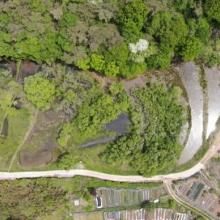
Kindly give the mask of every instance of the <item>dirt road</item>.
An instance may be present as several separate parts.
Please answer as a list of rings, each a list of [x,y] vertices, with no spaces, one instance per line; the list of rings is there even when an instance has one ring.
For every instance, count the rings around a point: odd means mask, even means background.
[[[199,161],[196,165],[189,169],[181,172],[168,174],[166,175],[158,175],[150,177],[136,176],[130,176],[116,175],[99,172],[83,169],[58,170],[47,171],[13,172],[0,172],[0,180],[7,180],[27,178],[53,177],[60,178],[64,178],[78,176],[83,176],[92,177],[105,180],[123,182],[161,182],[169,180],[171,181],[176,180],[188,178],[203,169],[204,169],[205,165],[206,162],[217,153],[218,150],[220,150],[220,145],[213,145],[207,152],[200,162]]]

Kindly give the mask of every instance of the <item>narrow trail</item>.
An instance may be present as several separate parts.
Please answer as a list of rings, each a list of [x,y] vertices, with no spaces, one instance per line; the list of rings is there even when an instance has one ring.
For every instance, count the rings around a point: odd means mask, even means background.
[[[38,112],[39,111],[35,110],[34,114],[28,129],[22,141],[17,148],[14,154],[13,155],[8,168],[8,171],[9,173],[13,165],[17,155],[20,150],[24,144],[27,140],[34,126],[37,119],[38,113]]]

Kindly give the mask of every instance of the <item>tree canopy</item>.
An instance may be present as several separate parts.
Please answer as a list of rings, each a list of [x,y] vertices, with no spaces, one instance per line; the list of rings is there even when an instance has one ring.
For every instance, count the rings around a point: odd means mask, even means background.
[[[109,77],[122,77],[127,78],[134,77],[138,74],[143,74],[146,70],[153,69],[161,69],[168,68],[174,60],[180,60],[183,46],[189,45],[189,41],[196,38],[200,41],[202,49],[199,57],[194,54],[190,59],[195,60],[199,58],[205,62],[214,65],[219,63],[218,54],[214,45],[216,34],[212,34],[212,29],[218,34],[219,22],[219,0],[205,0],[201,2],[193,0],[176,0],[169,1],[161,7],[157,6],[153,6],[147,1],[142,0],[122,1],[104,1],[94,4],[90,1],[58,1],[54,0],[48,1],[40,0],[36,1],[30,1],[26,5],[26,0],[16,1],[11,0],[0,2],[0,58],[6,60],[10,59],[16,61],[29,59],[38,63],[44,63],[51,64],[57,61],[61,61],[69,65],[73,65],[83,70],[93,70]],[[129,45],[131,43],[135,45],[140,39],[149,42],[149,47],[144,53],[134,53],[130,50]],[[207,56],[207,47],[210,52],[210,56]],[[196,39],[192,41],[196,45]]]
[[[28,100],[34,104],[37,108],[41,110],[45,110],[49,108],[54,100],[56,91],[55,88],[55,84],[50,80],[46,79],[43,75],[39,73],[39,74],[26,78],[24,84],[24,91],[26,95]]]
[[[216,0],[205,0],[205,2],[204,6],[205,12],[207,15],[209,19],[212,19],[220,23],[220,1]]]
[[[146,20],[147,16],[148,10],[145,4],[142,0],[132,0],[134,1],[130,1],[125,5],[121,6],[117,15],[116,22],[117,22],[122,34],[127,40],[131,41],[135,41],[141,37],[141,31]]]
[[[134,120],[138,125],[128,136],[121,137],[113,143],[109,144],[105,152],[101,156],[103,160],[111,163],[115,161],[122,161],[127,160],[132,167],[141,174],[148,175],[152,175],[169,170],[176,162],[179,157],[182,148],[178,142],[178,138],[184,119],[183,115],[184,109],[179,103],[179,98],[181,91],[178,87],[168,88],[162,85],[154,84],[148,87],[136,89],[133,93],[133,96],[137,99],[139,104],[141,107],[146,119],[145,124],[145,129],[140,132],[140,127],[139,120],[137,120],[136,115]]]

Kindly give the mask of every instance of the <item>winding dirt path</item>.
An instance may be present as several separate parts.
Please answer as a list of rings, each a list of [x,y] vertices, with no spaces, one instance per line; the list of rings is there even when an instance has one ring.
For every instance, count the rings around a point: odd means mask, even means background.
[[[92,177],[104,180],[114,181],[121,182],[129,182],[133,183],[138,182],[162,182],[178,180],[187,178],[195,174],[205,168],[205,163],[212,157],[220,150],[220,144],[218,145],[213,145],[207,152],[200,162],[199,162],[191,168],[187,170],[181,172],[168,174],[166,175],[158,175],[150,177],[136,176],[132,176],[116,175],[99,172],[83,169],[58,170],[44,171],[38,171],[10,172],[0,172],[0,180],[7,180],[27,178],[53,177],[60,178],[64,178],[78,176],[83,176]]]

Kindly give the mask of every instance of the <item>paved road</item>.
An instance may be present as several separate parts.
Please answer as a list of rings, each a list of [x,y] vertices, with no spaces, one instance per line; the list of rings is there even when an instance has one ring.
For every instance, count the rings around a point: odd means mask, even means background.
[[[105,180],[123,182],[158,182],[170,180],[170,181],[188,178],[203,169],[204,169],[205,165],[205,164],[209,159],[215,155],[218,150],[220,150],[220,144],[218,145],[213,145],[207,152],[200,162],[199,162],[194,166],[186,171],[164,175],[158,175],[150,177],[136,176],[132,176],[116,175],[99,172],[83,169],[60,170],[44,171],[34,171],[28,172],[30,171],[20,172],[0,172],[0,180],[10,180],[15,179],[30,178],[49,177],[64,178],[78,176],[83,176],[92,177]]]

